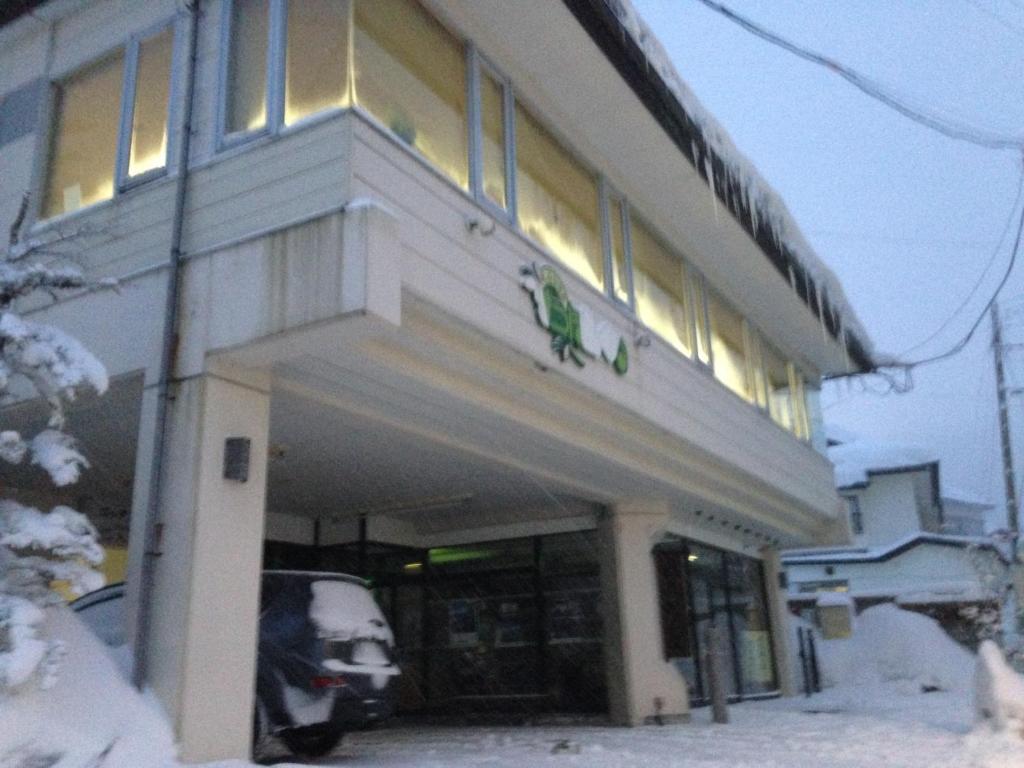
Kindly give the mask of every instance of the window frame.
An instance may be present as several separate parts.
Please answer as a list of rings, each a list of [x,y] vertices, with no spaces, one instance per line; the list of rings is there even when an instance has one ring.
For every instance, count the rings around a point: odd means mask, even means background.
[[[285,34],[287,0],[267,0],[267,26],[265,88],[266,118],[263,127],[244,131],[227,131],[229,89],[228,85],[232,32],[232,19],[237,0],[225,0],[222,4],[219,36],[218,87],[215,148],[218,153],[278,132],[283,118]]]
[[[177,114],[180,107],[179,91],[181,74],[181,40],[180,27],[177,17],[154,24],[130,36],[125,45],[125,55],[119,127],[119,137],[116,159],[115,196],[153,180],[170,174],[175,140],[174,127],[177,122]],[[163,165],[135,176],[129,175],[132,134],[136,103],[136,90],[138,82],[139,56],[142,43],[168,30],[172,33],[170,71],[168,75],[167,132],[167,149]]]
[[[112,203],[131,190],[150,182],[171,175],[177,171],[176,150],[179,137],[175,133],[180,105],[182,50],[182,18],[179,13],[165,18],[129,35],[124,41],[48,80],[47,85],[43,150],[38,152],[32,187],[37,190],[32,208],[33,227],[44,227]],[[111,197],[50,216],[45,216],[45,203],[48,198],[60,120],[59,110],[63,108],[61,89],[83,71],[102,64],[118,54],[122,55],[121,86],[118,93],[117,138],[112,174],[113,188]],[[171,69],[169,73],[167,116],[167,154],[163,166],[132,177],[128,173],[135,103],[135,90],[138,74],[138,52],[142,42],[169,29],[172,36]]]
[[[460,37],[465,47],[467,74],[467,98],[469,191],[476,203],[505,223],[514,224],[517,220],[517,208],[515,174],[516,151],[515,138],[515,98],[511,79],[489,60],[472,41]],[[484,74],[489,77],[502,89],[503,156],[505,171],[505,191],[506,207],[501,207],[485,193],[483,182],[483,136],[482,83]]]
[[[635,300],[632,245],[630,223],[630,207],[625,196],[617,191],[603,174],[598,174],[598,187],[601,233],[605,272],[608,277],[606,281],[605,293],[617,307],[623,308],[632,314],[636,315]],[[622,234],[627,301],[623,302],[616,293],[614,254],[612,239],[612,216],[613,204],[617,204],[619,208],[620,230]]]

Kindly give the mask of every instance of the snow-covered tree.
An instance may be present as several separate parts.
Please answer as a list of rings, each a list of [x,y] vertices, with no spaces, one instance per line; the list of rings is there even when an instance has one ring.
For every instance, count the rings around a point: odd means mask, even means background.
[[[54,243],[22,239],[21,232],[29,199],[25,197],[10,231],[9,243],[0,254],[0,406],[15,399],[38,396],[48,404],[47,426],[31,436],[0,427],[0,462],[15,464],[28,462],[43,469],[59,488],[75,483],[88,462],[66,427],[66,405],[84,391],[105,392],[108,382],[104,366],[75,339],[57,328],[20,317],[15,308],[37,296],[56,299],[63,293],[93,287],[81,272]],[[43,511],[0,496],[0,698],[36,677],[43,686],[50,684],[63,651],[59,644],[40,635],[45,608],[61,600],[50,586],[56,579],[67,583],[72,592],[80,594],[101,587],[104,580],[94,567],[104,559],[96,529],[85,516],[64,505]]]

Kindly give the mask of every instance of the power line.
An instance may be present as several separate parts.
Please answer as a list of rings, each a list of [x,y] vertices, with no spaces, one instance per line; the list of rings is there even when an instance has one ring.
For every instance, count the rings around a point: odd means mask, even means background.
[[[1012,225],[1014,214],[1021,199],[1021,194],[1024,189],[1024,163],[1022,163],[1021,173],[1018,179],[1016,195],[1005,225],[997,243],[980,275],[972,288],[958,306],[934,332],[922,341],[898,354],[899,358],[926,345],[944,331],[949,325],[966,307],[984,281],[995,260]]]
[[[1024,207],[1022,207],[1014,242],[1006,269],[1000,282],[970,329],[962,339],[945,352],[933,356],[910,362],[899,362],[887,367],[904,369],[909,371],[916,367],[946,359],[958,353],[969,343],[1008,280],[1016,261],[1024,231]]]
[[[837,61],[792,42],[748,19],[715,0],[696,0],[753,34],[803,59],[824,67],[846,80],[864,93],[898,112],[911,120],[953,139],[964,141],[987,149],[1024,151],[1024,137],[1000,135],[945,117],[925,112],[910,105],[905,100],[882,85]]]

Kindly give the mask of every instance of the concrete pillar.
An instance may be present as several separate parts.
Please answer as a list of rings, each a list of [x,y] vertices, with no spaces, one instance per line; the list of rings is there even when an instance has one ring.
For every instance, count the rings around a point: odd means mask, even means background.
[[[155,574],[149,645],[148,681],[172,719],[182,761],[192,763],[250,756],[264,515],[269,414],[269,377],[247,372],[207,373],[176,385],[170,409],[163,485],[160,548]],[[245,483],[223,477],[225,439],[243,436],[251,441],[249,476]]]
[[[654,503],[617,505],[602,518],[600,530],[602,549],[602,591],[605,611],[606,661],[609,689],[610,714],[613,722],[624,725],[640,725],[651,720],[657,712],[656,698],[661,701],[661,714],[667,718],[685,717],[689,712],[689,699],[685,679],[675,666],[664,659],[659,606],[652,548],[662,535],[669,516],[669,505]]]
[[[762,550],[765,585],[767,595],[769,619],[772,633],[772,644],[775,665],[778,677],[780,690],[783,696],[793,696],[797,692],[790,660],[791,628],[786,591],[780,586],[779,574],[785,572],[780,559],[779,549],[766,548]]]

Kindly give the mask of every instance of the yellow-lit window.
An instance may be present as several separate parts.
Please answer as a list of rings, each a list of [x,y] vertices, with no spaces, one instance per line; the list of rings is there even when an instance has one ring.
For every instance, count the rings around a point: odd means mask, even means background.
[[[637,218],[631,217],[630,236],[633,264],[633,283],[637,314],[642,322],[657,333],[679,351],[688,356],[692,355],[693,347],[691,325],[691,318],[684,263],[664,246]]]
[[[167,160],[168,128],[168,117],[173,49],[173,28],[169,27],[159,33],[139,43],[127,175],[131,178],[165,167]]]
[[[346,0],[292,0],[288,3],[286,26],[285,99],[284,119],[287,126],[320,111],[349,106],[348,84],[349,50],[348,22],[350,7]]]
[[[385,125],[398,137],[419,152],[463,188],[468,188],[468,166],[465,53],[462,44],[414,0],[358,0],[355,7],[354,101]]]
[[[114,192],[123,72],[124,68],[123,53],[74,75],[58,86],[55,109],[56,121],[43,209],[45,218],[67,213],[112,197]]]
[[[267,94],[267,58],[269,35],[269,0],[233,0],[231,9],[230,32],[227,67],[227,97],[225,113],[225,132],[229,134],[260,130],[266,126],[268,113]]]
[[[623,204],[621,200],[611,199],[609,203],[609,222],[610,244],[612,256],[613,278],[613,288],[615,297],[624,303],[629,303],[629,282],[623,228]]]
[[[706,293],[703,280],[700,275],[692,271],[688,270],[690,293],[692,304],[694,311],[695,323],[694,330],[697,359],[705,365],[709,365],[711,361],[711,345],[706,312]]]
[[[505,120],[504,87],[483,69],[480,78],[480,103],[482,145],[481,149],[482,163],[482,191],[487,198],[502,208],[507,208],[506,191],[507,174],[505,150]]]
[[[791,399],[793,411],[793,431],[799,439],[809,440],[811,435],[810,423],[806,398],[805,382],[803,377],[793,364],[789,364],[789,371],[791,386]]]
[[[726,386],[742,398],[752,402],[753,394],[748,376],[747,359],[744,343],[744,324],[742,316],[733,310],[721,299],[712,293],[707,296],[714,375]]]
[[[785,361],[771,346],[766,346],[764,353],[766,380],[768,391],[768,405],[771,418],[778,424],[786,429],[792,430],[794,425],[791,401],[789,370]]]
[[[598,214],[598,192],[595,178],[579,165],[561,146],[521,105],[516,104],[516,164],[517,214],[519,226],[526,234],[551,251],[554,255],[586,281],[603,292],[606,286]]]
[[[747,324],[745,337],[748,367],[748,379],[751,384],[755,403],[762,408],[768,409],[768,396],[765,369],[763,344],[760,334]]]

